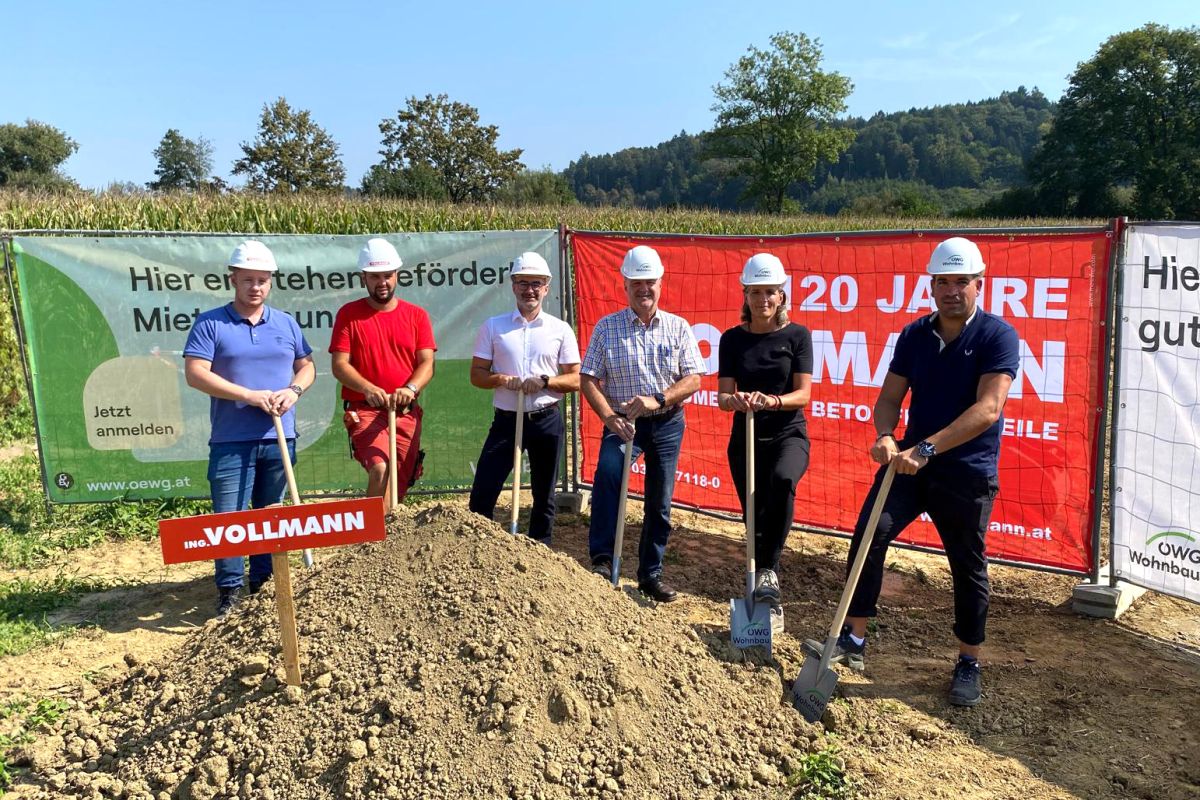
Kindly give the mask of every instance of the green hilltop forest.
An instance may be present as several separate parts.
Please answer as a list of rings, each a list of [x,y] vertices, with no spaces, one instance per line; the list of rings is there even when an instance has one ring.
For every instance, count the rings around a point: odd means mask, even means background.
[[[988,200],[1025,183],[1025,166],[1055,115],[1055,105],[1039,91],[1020,88],[983,101],[931,107],[844,120],[857,136],[836,163],[820,163],[811,183],[793,187],[789,194],[790,210],[824,214],[886,214],[913,216],[978,214]],[[630,148],[606,155],[583,155],[562,173],[578,200],[589,205],[621,205],[651,208],[685,206],[742,211],[754,208],[754,200],[742,198],[745,180],[732,174],[726,161],[711,156],[705,134],[682,133],[658,146]]]

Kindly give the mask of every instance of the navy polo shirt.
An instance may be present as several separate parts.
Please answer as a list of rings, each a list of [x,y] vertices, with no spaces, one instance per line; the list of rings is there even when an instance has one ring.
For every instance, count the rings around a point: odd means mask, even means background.
[[[183,355],[211,361],[213,373],[248,389],[276,391],[289,386],[294,375],[294,362],[311,354],[312,350],[294,319],[284,312],[265,306],[257,324],[252,324],[238,313],[231,303],[199,315],[188,336]],[[210,403],[211,443],[276,439],[272,416],[254,406],[241,402],[212,397]],[[293,407],[281,418],[287,438],[295,438],[295,413]]]
[[[900,448],[906,449],[946,427],[976,401],[979,382],[983,374],[1004,373],[1015,379],[1019,364],[1018,334],[1010,324],[977,308],[973,317],[956,339],[943,348],[935,327],[936,314],[930,314],[906,326],[898,337],[889,371],[907,380],[911,391],[908,423]],[[997,475],[1000,440],[1003,416],[975,438],[934,457],[930,465],[948,466],[989,477]]]

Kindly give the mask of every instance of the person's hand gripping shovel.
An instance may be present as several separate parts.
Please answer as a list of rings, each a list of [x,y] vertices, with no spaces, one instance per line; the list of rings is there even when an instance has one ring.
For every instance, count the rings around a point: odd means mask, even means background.
[[[753,595],[756,570],[755,557],[756,506],[755,457],[755,413],[752,408],[745,412],[746,428],[745,460],[746,464],[746,587],[745,598],[733,598],[730,602],[730,633],[732,645],[740,649],[755,647],[765,647],[769,658],[772,650],[773,630],[771,608],[767,603],[754,601]]]
[[[517,393],[512,478],[510,534],[518,534],[518,520],[522,462],[525,392],[518,388]]]
[[[880,486],[855,558],[850,570],[824,646],[819,657],[809,652],[799,675],[792,687],[793,704],[809,722],[816,722],[821,719],[837,685],[837,675],[830,667],[839,634],[844,623],[852,596],[855,590],[893,481],[895,470],[894,462],[889,464]]]

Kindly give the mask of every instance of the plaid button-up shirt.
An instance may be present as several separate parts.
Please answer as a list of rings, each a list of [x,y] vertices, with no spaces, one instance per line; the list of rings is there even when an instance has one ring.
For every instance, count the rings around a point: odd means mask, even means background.
[[[685,319],[661,310],[657,311],[648,326],[643,324],[632,309],[627,308],[601,318],[593,331],[581,367],[581,372],[602,381],[604,395],[614,410],[636,396],[651,396],[657,392],[665,392],[669,387],[688,375],[705,373],[705,363],[690,325]]]

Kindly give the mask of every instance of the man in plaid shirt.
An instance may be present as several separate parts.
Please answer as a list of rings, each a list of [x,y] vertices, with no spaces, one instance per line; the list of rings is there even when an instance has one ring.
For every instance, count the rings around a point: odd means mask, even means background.
[[[671,602],[678,594],[662,580],[662,564],[670,530],[670,511],[678,457],[685,427],[682,403],[699,389],[705,366],[689,322],[658,308],[664,269],[657,251],[645,245],[628,250],[621,267],[629,307],[601,319],[593,330],[581,368],[581,391],[605,426],[594,481],[589,543],[593,572],[611,581],[614,543],[625,447],[633,447],[632,459],[646,453],[644,519],[639,548],[638,589],[660,602]]]

